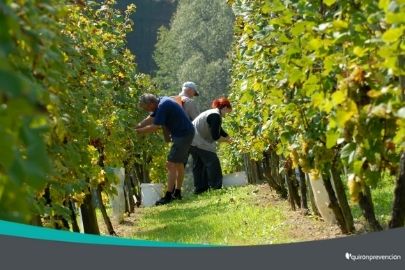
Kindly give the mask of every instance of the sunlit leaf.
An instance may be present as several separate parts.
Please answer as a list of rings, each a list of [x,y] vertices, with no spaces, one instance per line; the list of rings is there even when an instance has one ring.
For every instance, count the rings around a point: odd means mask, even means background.
[[[324,3],[328,6],[329,6],[333,5],[336,1],[337,0],[323,0]]]
[[[402,27],[398,28],[391,28],[385,32],[382,36],[382,39],[386,42],[393,42],[397,40],[401,37],[403,36],[404,28]]]
[[[346,100],[346,95],[341,91],[337,91],[332,94],[332,99],[334,104],[337,105],[341,104],[342,102]]]
[[[336,145],[337,140],[339,137],[339,133],[333,130],[328,130],[326,133],[326,147],[329,149]]]

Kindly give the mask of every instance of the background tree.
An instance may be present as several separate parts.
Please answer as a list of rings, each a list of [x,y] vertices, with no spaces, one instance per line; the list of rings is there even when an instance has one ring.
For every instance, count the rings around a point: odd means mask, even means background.
[[[234,17],[230,8],[225,1],[217,0],[212,1],[204,0],[200,1],[180,0],[175,14],[169,28],[162,27],[159,32],[159,36],[154,56],[158,69],[156,73],[156,77],[159,87],[163,90],[165,94],[176,94],[184,81],[194,81],[202,91],[203,95],[199,99],[200,105],[204,108],[208,106],[210,101],[215,97],[226,94],[230,83],[230,79],[229,70],[231,66],[230,60],[227,55],[231,48],[233,29],[233,21]]]

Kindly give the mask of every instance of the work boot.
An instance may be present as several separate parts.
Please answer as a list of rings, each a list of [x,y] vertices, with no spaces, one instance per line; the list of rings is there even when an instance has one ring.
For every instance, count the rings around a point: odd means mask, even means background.
[[[167,191],[164,197],[163,197],[159,200],[157,201],[155,205],[164,205],[169,203],[173,200],[172,193]]]
[[[172,192],[172,197],[175,201],[176,199],[178,200],[182,200],[181,190],[179,189],[175,189],[173,193]]]

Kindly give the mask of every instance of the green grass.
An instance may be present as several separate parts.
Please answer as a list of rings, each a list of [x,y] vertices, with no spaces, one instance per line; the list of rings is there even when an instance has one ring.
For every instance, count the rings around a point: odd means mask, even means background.
[[[175,202],[168,205],[142,209],[143,214],[136,226],[133,238],[183,243],[222,245],[246,245],[280,243],[292,241],[288,236],[288,226],[284,224],[285,217],[280,207],[266,206],[261,206],[255,202],[255,191],[256,187],[252,186],[234,188],[212,191],[199,195],[190,195],[179,202]]]
[[[383,179],[377,184],[377,186],[371,189],[373,203],[376,217],[383,227],[386,226],[391,217],[393,198],[394,200],[395,177],[384,175]],[[365,219],[362,215],[361,210],[358,204],[351,202],[352,213],[355,220],[358,219]]]
[[[130,225],[113,225],[125,229],[118,234],[122,236],[148,240],[183,243],[221,245],[252,245],[286,243],[308,240],[312,240],[310,232],[306,232],[305,226],[301,235],[295,223],[291,223],[290,208],[287,201],[281,201],[275,202],[264,197],[257,186],[238,187],[212,191],[199,195],[186,195],[182,201],[176,201],[165,206],[141,208],[136,210],[135,216],[136,220]],[[394,185],[395,178],[385,176],[372,191],[373,200],[376,216],[382,226],[386,227],[391,215]],[[355,223],[365,224],[365,220],[357,203],[350,202]],[[103,224],[101,213],[97,212],[97,216],[100,224]],[[112,219],[111,209],[107,208],[107,212]],[[292,222],[299,222],[298,218]]]

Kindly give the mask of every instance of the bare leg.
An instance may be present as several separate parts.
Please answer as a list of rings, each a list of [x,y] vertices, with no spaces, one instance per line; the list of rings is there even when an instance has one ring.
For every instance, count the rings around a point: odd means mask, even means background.
[[[169,192],[173,192],[175,186],[177,175],[177,163],[174,163],[170,161],[168,161],[167,164],[168,176],[168,180],[167,191]]]
[[[177,172],[176,183],[176,189],[182,190],[181,189],[184,178],[184,173],[185,169],[184,168],[184,164],[182,163],[175,163]]]

